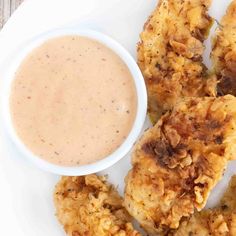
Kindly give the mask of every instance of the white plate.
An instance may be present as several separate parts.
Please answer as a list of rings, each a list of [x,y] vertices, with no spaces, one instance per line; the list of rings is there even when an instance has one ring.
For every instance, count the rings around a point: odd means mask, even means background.
[[[94,29],[99,30],[111,36],[125,46],[135,58],[136,52],[136,44],[144,22],[156,4],[156,0],[57,0],[26,0],[13,15],[0,33],[0,78],[3,77],[5,65],[14,57],[14,52],[22,43],[26,43],[28,39],[44,31],[65,25],[70,26],[78,25]],[[59,177],[39,170],[24,160],[6,136],[1,126],[0,121],[0,236],[63,236],[65,234],[57,222],[54,216],[54,209],[52,199],[53,188]],[[103,173],[109,174],[110,181],[114,184],[119,186],[119,191],[123,193],[124,177],[130,167],[130,155],[111,168]],[[236,162],[232,162],[229,166],[223,179],[212,193],[208,202],[208,206],[213,206],[218,200],[225,188],[230,177],[236,171]],[[214,0],[210,14],[219,20],[224,13],[227,6],[231,0]],[[208,47],[206,55],[209,50],[209,39],[207,43]],[[206,59],[208,66],[210,61]],[[2,85],[0,79],[0,91]]]

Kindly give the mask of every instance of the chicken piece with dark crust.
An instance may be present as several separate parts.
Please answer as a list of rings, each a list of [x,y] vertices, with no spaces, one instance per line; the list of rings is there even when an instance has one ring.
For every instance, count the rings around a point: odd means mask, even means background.
[[[197,236],[236,236],[236,176],[233,176],[231,180],[227,190],[218,206],[212,209],[204,210],[202,212],[196,213],[189,219],[182,222],[178,230],[169,234],[169,236],[190,236],[188,235]]]
[[[213,42],[213,48],[211,56],[213,63],[214,70],[217,75],[219,81],[218,88],[218,95],[222,95],[231,94],[236,96],[236,19],[236,0],[234,0],[230,5],[225,15],[219,24],[216,32],[216,36]]]
[[[195,210],[202,210],[212,189],[221,178],[228,161],[236,158],[236,98],[229,95],[228,96],[216,98],[187,98],[177,104],[173,110],[162,117],[155,126],[147,131],[136,145],[132,158],[133,169],[131,170],[126,178],[125,201],[126,208],[129,212],[141,225],[149,234],[166,233],[171,229],[177,229],[182,218],[191,216]]]
[[[159,117],[167,111],[173,108],[176,103],[181,99],[185,97],[197,97],[209,95],[214,96],[216,92],[216,81],[214,77],[208,80],[206,78],[206,68],[202,62],[202,57],[204,49],[203,41],[205,40],[212,24],[212,19],[207,12],[212,0],[160,0],[157,7],[144,26],[144,30],[140,36],[141,40],[138,46],[138,63],[144,76],[148,91],[149,103],[149,114],[153,123],[156,123]]]
[[[123,206],[123,200],[112,186],[107,184],[105,177],[99,177],[95,175],[87,175],[89,176],[73,177],[62,177],[55,189],[54,198],[56,209],[56,214],[59,221],[63,226],[68,236],[141,236],[133,227],[131,223],[131,218]]]

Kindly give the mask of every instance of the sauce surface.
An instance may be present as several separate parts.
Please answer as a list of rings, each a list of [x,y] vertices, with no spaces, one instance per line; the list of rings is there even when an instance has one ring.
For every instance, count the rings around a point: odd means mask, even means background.
[[[12,85],[10,99],[10,105],[12,121],[18,135],[25,145],[35,154],[45,160],[58,165],[67,166],[73,166],[89,164],[102,159],[113,152],[123,143],[130,131],[135,119],[137,107],[137,98],[135,86],[131,73],[119,56],[103,44],[85,37],[75,36],[63,36],[46,41],[27,56],[21,64],[16,73]]]

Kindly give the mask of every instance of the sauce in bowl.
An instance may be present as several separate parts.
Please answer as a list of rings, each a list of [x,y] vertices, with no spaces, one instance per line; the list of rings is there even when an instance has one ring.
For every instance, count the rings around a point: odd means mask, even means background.
[[[85,37],[72,35],[50,39],[34,50],[24,59],[17,71],[11,87],[10,102],[11,118],[15,129],[20,139],[34,154],[51,163],[63,166],[78,166],[93,163],[104,158],[115,151],[124,141],[132,129],[137,111],[137,95],[134,81],[128,67],[117,54],[100,42]]]

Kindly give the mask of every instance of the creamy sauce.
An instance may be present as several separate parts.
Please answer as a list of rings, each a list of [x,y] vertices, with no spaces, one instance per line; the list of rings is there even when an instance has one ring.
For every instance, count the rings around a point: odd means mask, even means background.
[[[43,159],[52,163],[64,166],[74,166],[92,163],[105,157],[110,154],[122,144],[131,130],[136,115],[137,103],[136,89],[131,75],[126,65],[114,52],[99,42],[81,36],[64,36],[47,41],[39,47],[33,50],[24,60],[16,72],[12,87],[10,99],[10,105],[12,120],[18,135],[25,145],[35,154]]]

